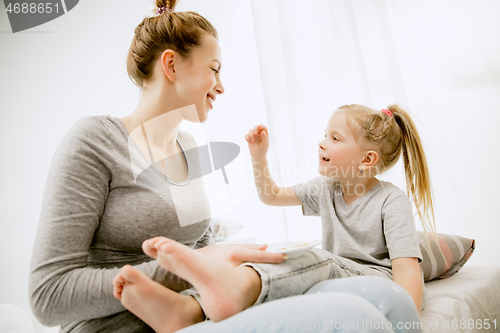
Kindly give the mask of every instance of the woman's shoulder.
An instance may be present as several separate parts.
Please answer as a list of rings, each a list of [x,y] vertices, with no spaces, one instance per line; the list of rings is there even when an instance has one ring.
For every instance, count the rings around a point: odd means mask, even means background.
[[[78,137],[86,137],[90,139],[95,138],[103,133],[106,129],[104,125],[102,120],[103,116],[99,115],[93,115],[89,116],[85,116],[79,119],[71,126],[67,132],[67,135]]]
[[[51,170],[56,173],[75,172],[81,177],[85,171],[91,173],[97,171],[103,173],[107,170],[114,170],[115,163],[113,155],[114,153],[114,147],[110,145],[110,141],[106,134],[106,130],[98,116],[85,116],[75,121],[62,138],[54,152],[51,164]],[[98,169],[102,166],[106,167],[103,169]]]
[[[89,116],[85,116],[75,121],[71,127],[67,131],[60,143],[58,150],[60,153],[67,152],[72,154],[81,153],[96,155],[112,155],[118,146],[122,146],[124,141],[123,135],[112,121],[114,117],[98,115],[93,115]]]
[[[70,128],[67,133],[69,136],[81,139],[85,139],[87,141],[96,141],[100,143],[109,143],[114,140],[111,138],[117,138],[121,143],[128,135],[128,133],[120,119],[109,115],[92,115],[88,116],[85,116],[77,120]]]

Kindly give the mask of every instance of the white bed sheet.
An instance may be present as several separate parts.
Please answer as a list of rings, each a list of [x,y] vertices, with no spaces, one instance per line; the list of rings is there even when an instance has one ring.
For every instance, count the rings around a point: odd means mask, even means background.
[[[483,332],[487,333],[500,332],[500,267],[483,267],[465,266],[458,273],[447,279],[430,281],[426,283],[425,308],[421,313],[424,332],[441,333],[470,333]],[[488,322],[490,327],[486,329]]]

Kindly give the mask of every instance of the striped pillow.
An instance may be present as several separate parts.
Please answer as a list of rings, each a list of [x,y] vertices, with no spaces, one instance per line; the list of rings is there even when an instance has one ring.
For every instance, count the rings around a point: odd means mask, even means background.
[[[472,254],[475,248],[475,240],[466,238],[460,236],[445,234],[437,234],[439,244],[444,255],[444,259],[439,249],[438,245],[432,232],[427,232],[431,246],[430,250],[423,231],[417,231],[417,233],[423,260],[420,264],[424,274],[424,282],[438,278],[440,279],[447,278],[458,272],[466,263]]]

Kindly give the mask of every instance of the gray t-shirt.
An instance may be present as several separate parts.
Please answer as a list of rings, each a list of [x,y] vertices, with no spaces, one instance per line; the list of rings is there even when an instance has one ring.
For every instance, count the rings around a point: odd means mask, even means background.
[[[172,182],[150,163],[134,141],[129,140],[129,133],[120,119],[106,115],[83,117],[74,124],[62,140],[53,157],[45,186],[39,223],[32,256],[29,286],[31,306],[36,317],[47,326],[63,325],[63,332],[153,332],[148,326],[123,307],[113,295],[112,280],[123,265],[130,264],[154,280],[175,291],[179,291],[192,287],[189,283],[158,266],[157,262],[144,254],[141,245],[144,240],[160,235],[174,239],[195,249],[214,243],[209,227],[211,213],[201,178],[193,179],[179,183]],[[201,167],[196,152],[194,139],[187,132],[179,131],[178,142],[184,153],[188,167],[188,178]],[[182,215],[184,223],[179,220]]]
[[[349,205],[344,200],[340,183],[335,179],[323,176],[319,176],[305,183],[292,186],[299,199],[303,204],[302,208],[305,216],[320,216],[322,224],[322,248],[340,256],[385,272],[391,273],[391,260],[400,257],[417,257],[421,263],[422,257],[416,233],[411,203],[405,193],[397,187],[390,183],[381,181],[364,194]]]

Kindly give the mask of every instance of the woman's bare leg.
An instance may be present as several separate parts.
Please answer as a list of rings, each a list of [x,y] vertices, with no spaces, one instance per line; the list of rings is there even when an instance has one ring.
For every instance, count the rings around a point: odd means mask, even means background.
[[[113,282],[114,286],[114,296],[121,301],[122,305],[146,323],[158,333],[167,333],[176,331],[204,320],[204,315],[198,302],[192,297],[179,294],[153,281],[142,273],[136,270],[131,265],[127,265],[122,268],[121,273],[116,276]]]
[[[260,275],[252,267],[233,267],[223,264],[188,247],[173,240],[163,237],[157,237],[143,243],[143,249],[145,253],[156,259],[161,266],[174,274],[191,283],[196,289],[200,295],[206,315],[213,321],[219,321],[227,318],[251,306],[257,299],[261,290],[261,282]]]

